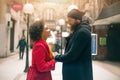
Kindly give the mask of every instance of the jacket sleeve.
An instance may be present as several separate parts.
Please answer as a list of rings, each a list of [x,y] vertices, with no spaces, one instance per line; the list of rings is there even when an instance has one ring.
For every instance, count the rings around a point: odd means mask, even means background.
[[[20,45],[20,39],[16,48],[17,49]]]
[[[47,61],[45,60],[46,56],[46,55],[45,51],[43,47],[39,46],[40,47],[36,47],[35,51],[34,49],[35,52],[34,57],[36,66],[38,71],[42,72],[46,72],[49,71],[54,70],[55,66],[55,60],[51,59],[53,60]]]
[[[89,40],[90,42],[91,36],[89,34],[84,31],[80,31],[82,32],[78,32],[75,36],[77,37],[73,40],[75,41],[72,41],[72,45],[70,46],[69,50],[62,55],[57,55],[55,58],[55,60],[61,62],[66,63],[70,63],[77,60],[79,57],[80,59],[81,54],[85,53],[84,52],[84,48],[85,49],[88,43]]]

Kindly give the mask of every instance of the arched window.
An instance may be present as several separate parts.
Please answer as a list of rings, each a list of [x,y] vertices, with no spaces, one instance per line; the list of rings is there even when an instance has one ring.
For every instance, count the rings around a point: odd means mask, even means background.
[[[49,8],[45,11],[44,18],[46,20],[55,20],[55,10],[51,8]]]

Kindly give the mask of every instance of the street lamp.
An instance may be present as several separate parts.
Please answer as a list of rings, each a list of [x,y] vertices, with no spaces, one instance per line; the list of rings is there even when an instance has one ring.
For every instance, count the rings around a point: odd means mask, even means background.
[[[61,55],[62,53],[62,28],[64,24],[65,26],[65,20],[64,19],[60,19],[59,22],[60,27],[61,25]]]
[[[28,34],[29,30],[28,32],[29,28],[29,18],[30,14],[32,14],[34,10],[33,5],[29,3],[28,3],[24,5],[23,10],[24,12],[27,16],[27,41],[26,54],[26,65],[24,71],[25,72],[29,71],[28,70],[29,64],[29,51],[28,40],[29,42],[28,38]]]

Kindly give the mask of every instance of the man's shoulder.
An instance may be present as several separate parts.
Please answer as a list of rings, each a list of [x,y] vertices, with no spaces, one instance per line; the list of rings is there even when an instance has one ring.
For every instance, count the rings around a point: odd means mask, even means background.
[[[83,31],[89,31],[90,33],[91,29],[91,26],[90,28],[89,24],[81,24],[80,27],[80,29],[78,30]]]
[[[81,25],[77,32],[77,33],[79,36],[82,35],[86,36],[91,34],[91,29],[90,31],[89,25]]]

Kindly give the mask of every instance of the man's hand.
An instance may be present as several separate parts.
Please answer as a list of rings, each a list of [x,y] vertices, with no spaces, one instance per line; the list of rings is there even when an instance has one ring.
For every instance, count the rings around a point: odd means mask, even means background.
[[[53,56],[56,57],[54,56],[59,55],[59,53],[57,52],[53,52]]]

